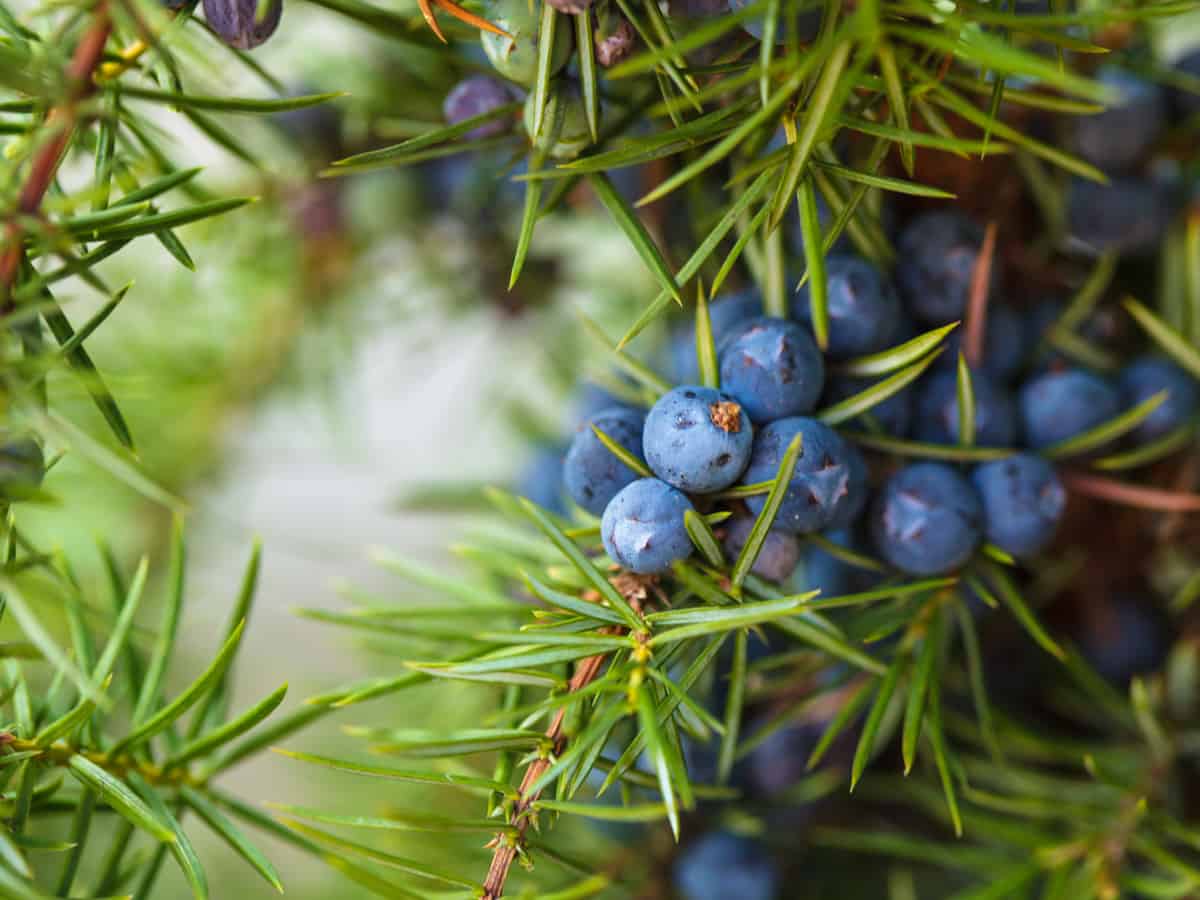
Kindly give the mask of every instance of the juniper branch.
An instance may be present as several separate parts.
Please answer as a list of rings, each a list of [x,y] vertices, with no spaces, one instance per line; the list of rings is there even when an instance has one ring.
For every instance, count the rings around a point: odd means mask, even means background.
[[[567,738],[561,731],[567,708],[564,704],[557,712],[545,735],[552,746],[552,752],[541,756],[530,764],[526,770],[519,789],[519,796],[513,806],[509,821],[517,830],[516,834],[498,834],[494,840],[495,850],[483,887],[482,900],[498,900],[502,896],[510,868],[517,857],[523,840],[530,823],[530,813],[543,790],[531,791],[532,787],[549,767],[553,759],[565,750]],[[598,676],[607,658],[607,653],[582,659],[568,685],[568,693],[582,690]],[[613,628],[610,633],[621,634],[625,629]]]
[[[112,30],[112,23],[107,0],[100,0],[92,14],[92,21],[77,46],[66,71],[67,91],[62,103],[50,111],[44,124],[47,137],[35,153],[28,177],[21,189],[14,214],[7,225],[3,251],[0,255],[0,312],[9,313],[13,307],[12,290],[24,258],[23,242],[25,235],[22,218],[36,216],[64,157],[79,117],[79,106],[96,90],[93,76],[103,57],[104,50]]]

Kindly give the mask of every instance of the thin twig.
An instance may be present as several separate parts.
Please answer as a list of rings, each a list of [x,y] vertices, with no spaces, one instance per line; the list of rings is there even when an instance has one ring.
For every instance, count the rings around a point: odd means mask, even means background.
[[[36,215],[62,161],[78,120],[80,104],[96,90],[93,75],[99,65],[112,30],[112,23],[106,0],[100,0],[93,12],[92,21],[76,48],[66,72],[67,92],[63,102],[51,110],[43,126],[48,136],[35,153],[27,179],[22,187],[14,214],[7,224],[0,260],[0,313],[10,312],[12,308],[12,290],[24,259],[25,230],[21,220]]]
[[[997,229],[995,221],[988,224],[980,251],[972,274],[968,304],[965,316],[964,333],[962,348],[965,359],[972,369],[978,368],[983,360],[985,337],[987,308],[990,291],[991,274],[995,248]]]
[[[1065,472],[1060,476],[1067,488],[1073,492],[1096,499],[1154,511],[1189,513],[1200,512],[1200,494],[1172,491],[1132,484],[1108,478],[1076,472]]]
[[[557,712],[545,735],[553,746],[553,753],[534,760],[525,771],[519,790],[519,795],[510,817],[510,823],[518,829],[516,835],[498,836],[491,864],[485,880],[480,900],[498,900],[502,896],[509,871],[518,854],[519,848],[530,823],[530,811],[541,795],[541,790],[531,792],[533,785],[551,765],[551,760],[563,753],[567,738],[561,731],[567,707],[563,706]],[[575,671],[568,685],[568,692],[573,693],[584,688],[598,676],[607,658],[605,654],[584,658]]]

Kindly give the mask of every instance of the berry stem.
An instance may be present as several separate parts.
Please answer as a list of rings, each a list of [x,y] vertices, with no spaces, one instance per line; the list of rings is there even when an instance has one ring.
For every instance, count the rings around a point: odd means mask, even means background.
[[[0,255],[0,313],[8,314],[13,307],[12,290],[24,259],[25,229],[21,222],[22,218],[36,216],[66,152],[79,117],[79,105],[95,91],[93,74],[99,65],[113,27],[106,0],[101,0],[93,10],[91,23],[78,44],[66,71],[67,91],[63,102],[51,110],[44,123],[46,138],[34,155],[29,174],[20,192],[16,209],[5,230],[5,236]]]

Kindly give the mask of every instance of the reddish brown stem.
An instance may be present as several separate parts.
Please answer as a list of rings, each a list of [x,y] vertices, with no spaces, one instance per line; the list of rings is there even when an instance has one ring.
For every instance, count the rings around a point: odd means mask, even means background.
[[[976,368],[981,364],[983,356],[986,325],[986,316],[997,231],[996,222],[991,222],[987,227],[982,245],[972,275],[969,298],[965,318],[962,352],[969,366]]]
[[[490,867],[483,885],[481,900],[497,900],[502,896],[509,871],[518,855],[518,849],[530,824],[530,811],[541,795],[541,790],[532,791],[532,786],[551,765],[551,758],[536,759],[526,770],[519,789],[519,796],[510,815],[510,823],[518,830],[515,837],[498,837]],[[598,676],[605,660],[605,654],[586,658],[578,665],[569,683],[568,690],[573,693],[587,686]],[[553,748],[554,758],[562,753],[566,744],[566,736],[561,732],[566,710],[565,706],[558,710],[546,734]]]
[[[78,119],[79,106],[95,89],[93,74],[100,63],[112,29],[112,24],[106,0],[101,0],[94,9],[91,23],[76,48],[66,72],[67,92],[61,104],[53,108],[43,124],[48,136],[38,148],[33,158],[28,177],[21,189],[14,217],[7,223],[0,259],[0,295],[3,299],[3,310],[10,310],[12,303],[11,291],[24,258],[23,244],[25,235],[22,218],[36,215],[61,163]]]
[[[1068,490],[1096,499],[1153,511],[1181,513],[1200,513],[1200,494],[1172,491],[1132,484],[1108,478],[1077,472],[1063,472],[1061,477]]]

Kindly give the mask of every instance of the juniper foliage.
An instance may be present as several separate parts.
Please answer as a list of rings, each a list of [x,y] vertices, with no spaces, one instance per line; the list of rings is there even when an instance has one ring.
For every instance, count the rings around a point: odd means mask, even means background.
[[[168,696],[163,681],[179,648],[185,542],[176,529],[160,625],[147,636],[136,625],[148,564],[124,572],[107,549],[108,596],[88,595],[61,554],[32,545],[21,529],[22,504],[43,499],[40,470],[5,488],[3,614],[24,636],[4,646],[0,894],[11,898],[151,896],[169,854],[198,898],[210,892],[190,835],[205,827],[274,887],[281,879],[255,841],[261,832],[294,844],[378,896],[610,896],[664,888],[673,840],[607,854],[570,823],[592,818],[685,840],[706,819],[774,830],[779,812],[837,795],[840,812],[807,831],[793,874],[850,892],[863,853],[888,857],[887,884],[863,886],[864,896],[1188,897],[1200,887],[1200,836],[1188,790],[1196,759],[1196,648],[1186,625],[1200,586],[1181,517],[1200,508],[1196,494],[1154,481],[1155,463],[1197,450],[1194,421],[1136,450],[1107,449],[1158,409],[1159,395],[1042,452],[1071,466],[1062,477],[1075,496],[1166,517],[1147,560],[1159,590],[1170,592],[1177,639],[1163,671],[1114,689],[1041,615],[1057,584],[1081,580],[1097,548],[1039,563],[1030,580],[1006,552],[986,544],[958,574],[907,578],[870,555],[810,536],[808,544],[876,577],[871,589],[843,592],[784,589],[753,574],[803,447],[794,440],[771,481],[733,488],[685,520],[697,553],[662,576],[632,576],[607,563],[595,520],[577,511],[565,516],[495,488],[486,494],[495,512],[458,549],[466,574],[435,573],[388,555],[380,560],[422,590],[422,602],[373,600],[307,614],[372,636],[384,674],[275,717],[282,686],[243,710],[230,710],[227,684],[255,591],[257,549],[220,650],[190,685]],[[764,0],[710,16],[615,0],[579,10],[538,4],[501,18],[532,60],[522,132],[513,103],[388,144],[386,116],[373,121],[369,146],[327,165],[330,179],[486,152],[524,190],[508,284],[527,278],[533,235],[586,185],[658,286],[618,336],[581,321],[632,397],[650,402],[671,387],[638,350],[677,305],[695,312],[698,372],[709,387],[720,381],[708,301],[730,284],[755,282],[769,314],[787,318],[793,289],[806,284],[816,342],[829,344],[825,253],[845,236],[860,254],[885,270],[897,260],[879,198],[952,199],[922,165],[935,153],[1013,172],[1040,215],[1020,241],[1049,266],[1065,257],[1073,235],[1063,197],[1067,176],[1104,181],[1101,170],[1040,135],[1022,110],[1064,118],[1092,114],[1116,99],[1086,60],[1116,42],[1130,64],[1186,93],[1200,84],[1163,66],[1142,39],[1195,9],[1189,2],[1019,5],[882,0]],[[152,110],[174,108],[224,151],[253,160],[233,120],[313,107],[337,95],[283,96],[278,81],[243,51],[288,26],[276,3],[261,15],[205,2],[212,28],[194,12],[130,0],[84,0],[18,12],[0,5],[0,131],[9,137],[0,170],[5,219],[0,258],[6,428],[58,453],[82,454],[167,508],[182,504],[141,470],[125,414],[85,347],[131,290],[105,283],[96,264],[152,236],[185,268],[222,262],[195,259],[175,230],[192,222],[234,214],[249,198],[214,196],[192,170],[175,167]],[[285,751],[297,764],[445,792],[444,802],[366,810],[284,806],[271,816],[213,784],[226,769],[345,708],[425,690],[483,712],[471,726],[420,728],[380,721],[351,727],[370,750],[403,763]],[[1147,297],[1116,249],[1070,263],[1074,297],[1046,332],[1044,350],[1107,367],[1082,325],[1114,292],[1148,342],[1200,379],[1200,216],[1179,217],[1162,245],[1159,290]],[[883,458],[967,462],[1003,458],[1011,449],[976,445],[972,373],[998,235],[991,229],[974,276],[957,380],[958,442],[936,445],[848,427],[916,381],[936,360],[952,326],[933,328],[880,352],[839,362],[838,374],[870,379],[860,391],[818,410],[817,417]],[[356,0],[312,2],[400,45],[407,74],[438,96],[481,65],[469,48],[496,9],[471,13],[447,1],[409,13]],[[738,765],[797,722],[820,727],[803,774],[779,796],[739,801]],[[263,99],[196,90],[193,50],[242,64],[261,76]],[[59,367],[79,377],[110,433],[93,437],[57,410],[46,377]],[[751,498],[762,510],[735,556],[716,537],[732,503]],[[400,856],[370,834],[423,832],[441,860]],[[70,279],[103,298],[90,317],[68,316],[54,295]],[[617,62],[597,45],[619,26],[636,34],[638,49]],[[631,196],[617,178],[632,167],[655,171]],[[799,271],[788,271],[785,232],[803,238]],[[688,758],[697,746],[713,750],[711,778]],[[1187,147],[1196,123],[1185,121],[1163,144]],[[815,35],[798,27],[810,5],[822,15]],[[49,623],[63,616],[66,643]]]

